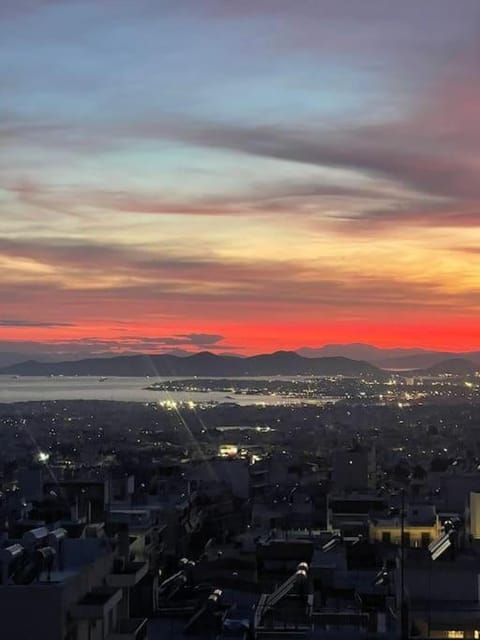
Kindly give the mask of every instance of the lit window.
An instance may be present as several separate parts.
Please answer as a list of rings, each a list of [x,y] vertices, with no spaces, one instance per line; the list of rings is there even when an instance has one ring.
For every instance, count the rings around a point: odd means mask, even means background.
[[[447,638],[463,639],[464,637],[464,631],[460,630],[448,630],[447,633]]]

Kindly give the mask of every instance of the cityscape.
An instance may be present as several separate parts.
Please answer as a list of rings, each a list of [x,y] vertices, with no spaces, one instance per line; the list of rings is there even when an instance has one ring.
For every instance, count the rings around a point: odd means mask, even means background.
[[[0,640],[480,640],[480,77],[480,2],[473,0],[133,0],[0,0],[0,521]]]
[[[4,523],[1,596],[2,623],[23,637],[129,639],[234,636],[242,637],[395,638],[473,638],[479,636],[478,554],[480,535],[480,372],[451,360],[430,371],[387,371],[368,376],[279,376],[248,378],[128,378],[127,382],[152,396],[145,402],[94,399],[95,390],[122,384],[122,378],[72,377],[25,378],[25,390],[41,384],[45,400],[0,403],[1,518]],[[80,384],[84,399],[48,399],[48,391]],[[20,375],[0,377],[8,389],[24,383]],[[31,614],[19,619],[26,598]]]

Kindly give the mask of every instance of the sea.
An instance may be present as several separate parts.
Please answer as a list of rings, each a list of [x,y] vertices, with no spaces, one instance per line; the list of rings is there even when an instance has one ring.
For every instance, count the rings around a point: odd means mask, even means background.
[[[242,406],[255,405],[282,405],[309,404],[321,405],[330,402],[335,402],[339,398],[325,397],[312,398],[288,397],[280,395],[244,394],[236,394],[219,391],[198,392],[192,391],[166,391],[146,388],[152,384],[161,382],[163,378],[116,377],[101,379],[95,377],[67,376],[45,377],[24,377],[0,376],[0,403],[28,402],[32,401],[95,400],[124,402],[195,404],[237,404]],[[171,376],[163,380],[172,380]]]

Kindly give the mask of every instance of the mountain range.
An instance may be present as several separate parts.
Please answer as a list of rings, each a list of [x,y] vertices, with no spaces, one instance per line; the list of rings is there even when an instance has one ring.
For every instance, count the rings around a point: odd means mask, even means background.
[[[274,353],[243,358],[234,356],[218,355],[208,352],[202,352],[186,357],[162,354],[121,356],[105,358],[91,358],[74,361],[52,362],[40,362],[33,360],[11,365],[0,370],[0,374],[40,376],[57,375],[72,376],[76,375],[111,376],[223,376],[228,377],[243,376],[286,375],[321,375],[372,376],[381,377],[385,372],[366,362],[340,357],[307,358],[294,352],[279,351]]]
[[[471,360],[464,358],[451,358],[435,364],[425,369],[419,370],[417,369],[413,371],[416,375],[424,374],[433,376],[443,374],[448,374],[462,376],[470,376],[475,374],[480,368],[480,366]]]
[[[32,359],[0,368],[0,374],[5,375],[40,376],[60,375],[69,376],[152,376],[212,376],[233,377],[237,376],[312,375],[341,375],[355,377],[365,376],[381,379],[389,375],[388,371],[377,365],[363,360],[340,356],[307,357],[291,351],[280,351],[270,354],[257,355],[249,357],[240,357],[232,355],[219,355],[205,351],[186,356],[166,354],[142,354],[89,358],[56,362],[52,361],[44,362]],[[402,368],[406,375],[413,373],[427,375],[437,375],[443,373],[449,373],[459,375],[472,375],[480,366],[470,358],[455,357],[435,362],[432,366],[412,369]],[[415,356],[401,356],[404,360]]]
[[[349,358],[363,360],[384,369],[401,370],[425,369],[452,359],[466,359],[471,361],[475,364],[480,365],[480,351],[460,352],[437,351],[418,348],[380,348],[372,345],[360,343],[353,343],[349,344],[331,344],[316,348],[308,347],[302,347],[296,352],[306,357],[324,357],[341,356]]]

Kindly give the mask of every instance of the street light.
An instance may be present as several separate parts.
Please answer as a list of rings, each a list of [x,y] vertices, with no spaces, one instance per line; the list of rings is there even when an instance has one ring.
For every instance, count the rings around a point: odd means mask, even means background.
[[[405,596],[405,489],[402,487],[401,494],[401,540],[400,553],[401,573],[400,578],[401,582],[400,589],[401,593],[400,602],[401,630],[401,636],[402,640],[408,640],[408,611]]]

